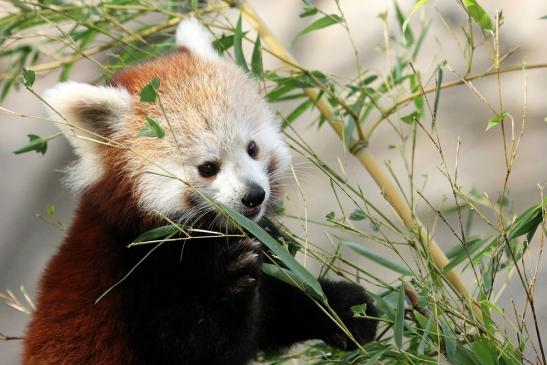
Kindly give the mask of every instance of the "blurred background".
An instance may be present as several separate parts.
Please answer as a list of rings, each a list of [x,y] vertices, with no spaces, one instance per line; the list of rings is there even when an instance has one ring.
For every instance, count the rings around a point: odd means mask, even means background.
[[[39,217],[47,215],[48,204],[54,205],[56,218],[67,226],[71,222],[76,199],[62,184],[62,169],[75,158],[65,139],[54,139],[44,156],[34,153],[14,155],[13,151],[27,142],[26,134],[46,136],[56,133],[55,127],[45,121],[1,115],[0,120],[0,267],[0,292],[10,288],[21,298],[20,286],[24,286],[32,299],[36,297],[37,282],[47,262],[63,238],[63,233]],[[491,113],[466,85],[442,91],[437,121],[440,139],[444,146],[447,160],[453,171],[458,137],[462,144],[458,161],[459,183],[468,191],[473,187],[495,198],[501,190],[505,172],[500,129],[484,132]],[[306,35],[291,47],[292,38],[311,21],[297,17],[303,5],[298,0],[272,1],[250,1],[272,30],[306,68],[317,69],[345,80],[355,74],[355,60],[353,50],[342,27],[319,31]],[[540,200],[539,186],[547,182],[547,70],[528,70],[527,126],[513,170],[509,191],[517,213]],[[503,9],[504,21],[500,39],[501,49],[505,52],[518,47],[503,64],[508,65],[547,63],[547,20],[537,19],[547,13],[547,2],[539,0],[518,1],[506,0],[482,1],[486,11],[493,16],[497,9]],[[396,27],[392,0],[342,0],[340,4],[344,10],[363,68],[384,72],[389,69],[382,49],[384,42],[384,23],[377,15],[387,11],[389,27]],[[463,54],[447,24],[461,36],[461,27],[467,23],[466,14],[455,1],[437,1],[427,5],[427,14],[442,13],[447,25],[436,15],[415,67],[427,75],[431,74],[440,61],[446,60],[453,69],[462,74],[465,70]],[[358,182],[369,199],[380,206],[385,206],[377,187],[360,165],[348,154],[330,128],[317,129],[312,123],[315,114],[306,113],[294,126],[322,159],[339,170],[344,170],[350,180]],[[289,190],[285,203],[288,212],[300,215],[306,207],[310,219],[321,219],[335,207],[328,180],[319,172],[306,167],[300,169],[305,201],[295,189]],[[451,193],[450,186],[439,170],[440,158],[427,138],[419,136],[416,153],[416,175],[428,180],[422,192],[435,207]],[[395,171],[404,171],[399,151],[387,148],[390,143],[399,143],[390,126],[384,122],[375,134],[370,149],[380,163],[390,161]],[[502,75],[502,92],[506,110],[520,122],[523,110],[524,73],[516,72]],[[12,91],[2,104],[5,108],[29,115],[45,116],[45,108],[27,90]],[[23,336],[29,316],[0,303],[0,332],[6,335]],[[547,322],[547,296],[540,293],[547,290],[547,266],[545,259],[539,275],[537,305],[541,323]],[[0,342],[0,363],[8,365],[20,363],[21,341]],[[94,63],[85,60],[76,66],[70,79],[92,82],[100,75]],[[522,290],[515,280],[498,304],[510,310],[512,301],[521,306],[523,302]],[[497,103],[496,81],[493,77],[474,83],[479,91],[492,103]],[[491,55],[484,50],[477,52],[473,73],[484,72],[491,64]],[[457,243],[444,226],[438,225],[434,236],[446,249]],[[56,83],[59,75],[54,72],[36,80],[35,89],[42,92]],[[418,214],[427,225],[432,223],[433,213],[421,199],[418,203]],[[307,229],[311,241],[329,243],[320,228],[311,226]],[[334,1],[316,1],[327,12],[336,12]],[[295,104],[274,104],[275,109],[283,113],[293,111]],[[295,231],[301,233],[307,230],[297,222],[287,222]],[[419,11],[414,15],[412,24],[424,21],[425,13]],[[415,2],[401,0],[400,5],[407,12]],[[454,80],[458,76],[445,71],[445,81]],[[98,55],[97,60],[107,62],[107,55]],[[371,248],[378,248],[371,242],[361,242]],[[6,72],[5,66],[0,58],[0,71]],[[383,269],[378,265],[378,275],[382,275]],[[547,337],[547,328],[543,328],[543,336]]]

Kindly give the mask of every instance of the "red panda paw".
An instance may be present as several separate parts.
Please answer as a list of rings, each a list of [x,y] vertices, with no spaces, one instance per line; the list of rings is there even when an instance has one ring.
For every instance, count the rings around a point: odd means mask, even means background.
[[[245,239],[240,241],[234,242],[223,252],[221,260],[224,267],[224,277],[226,281],[225,294],[228,296],[234,296],[245,293],[253,292],[256,288],[261,274],[262,256],[262,251],[260,242],[250,239]]]

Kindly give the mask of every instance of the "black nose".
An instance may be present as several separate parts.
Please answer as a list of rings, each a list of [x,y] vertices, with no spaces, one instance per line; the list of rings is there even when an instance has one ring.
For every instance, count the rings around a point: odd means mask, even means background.
[[[244,205],[251,208],[260,205],[264,200],[265,196],[265,192],[263,188],[259,185],[255,183],[251,183],[248,187],[248,190],[241,200]]]

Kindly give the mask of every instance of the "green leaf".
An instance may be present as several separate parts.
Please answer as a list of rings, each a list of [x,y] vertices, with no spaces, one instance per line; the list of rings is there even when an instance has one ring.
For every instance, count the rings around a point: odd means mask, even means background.
[[[160,84],[160,78],[156,77],[153,79],[143,87],[140,93],[140,102],[155,103],[156,101],[158,96],[157,91],[159,90]]]
[[[146,117],[145,123],[146,127],[142,129],[137,133],[137,137],[143,136],[146,137],[151,137],[164,138],[165,134],[164,130],[162,128],[159,124],[159,123],[152,119],[148,117]]]
[[[311,8],[305,8],[299,15],[300,18],[303,18],[307,17],[312,16],[318,13],[318,9],[314,7],[309,7]]]
[[[222,55],[225,51],[232,47],[234,42],[234,35],[222,35],[221,37],[217,39],[213,42],[213,46],[216,50],[218,53]]]
[[[429,335],[430,330],[433,323],[433,316],[429,316],[429,317],[426,324],[424,328],[424,331],[418,347],[418,353],[422,355],[424,354],[425,350],[425,346],[426,346]],[[414,311],[416,316],[421,315],[418,311]]]
[[[273,264],[263,263],[261,268],[264,273],[294,287],[301,288],[298,284],[303,284],[305,289],[309,293],[313,293],[314,289],[310,287],[304,282],[293,272]],[[323,301],[324,298],[320,297],[315,298]]]
[[[303,289],[307,290],[309,294],[324,303],[326,302],[326,298],[319,283],[315,277],[305,268],[282,246],[262,228],[257,224],[231,208],[225,205],[222,205],[225,212],[228,215],[246,230],[270,249],[295,276],[299,283],[303,284]]]
[[[414,103],[419,114],[418,116],[423,115],[424,113],[424,97],[423,95],[419,95],[414,98]],[[414,92],[420,90],[421,90],[418,74],[413,74],[409,76],[410,86],[411,84],[411,90]]]
[[[511,240],[526,234],[528,235],[528,241],[530,241],[537,228],[541,223],[543,219],[543,211],[541,202],[528,209],[517,217],[513,223],[508,235],[508,239]],[[543,204],[547,204],[547,198],[544,198]]]
[[[282,129],[286,128],[286,127],[300,116],[306,111],[312,107],[314,103],[313,100],[308,99],[303,102],[298,106],[287,116],[283,122],[282,127]]]
[[[493,26],[492,21],[488,14],[484,10],[477,2],[476,0],[463,0],[463,5],[467,10],[472,19],[480,25],[482,29],[489,30],[493,30]]]
[[[507,112],[502,112],[501,114],[497,115],[490,119],[485,130],[486,131],[487,131],[497,125],[501,122],[507,117],[511,117],[510,116]]]
[[[138,236],[133,242],[142,242],[161,239],[165,238],[171,235],[173,235],[181,230],[181,228],[171,224],[164,226],[158,227],[145,232]]]
[[[405,294],[403,285],[401,285],[399,289],[397,300],[396,314],[394,326],[394,339],[395,343],[399,349],[402,349],[403,345],[404,316],[405,314]]]
[[[454,356],[453,361],[452,363],[456,364],[467,365],[482,365],[480,361],[478,359],[473,352],[466,348],[462,345],[461,344],[457,344],[455,348]]]
[[[308,33],[330,26],[341,22],[343,20],[339,15],[333,14],[327,15],[315,21],[309,25],[296,35],[292,43],[294,44],[300,37]]]
[[[244,72],[248,73],[249,69],[246,62],[242,47],[242,42],[244,35],[242,29],[242,19],[240,14],[238,20],[234,34],[234,39],[233,43],[235,60],[238,65],[242,68]]]
[[[373,82],[378,79],[378,75],[371,75],[364,79],[363,82],[364,85],[368,85],[372,83]]]
[[[420,114],[418,111],[415,111],[401,118],[401,119],[404,123],[408,124],[412,124],[419,118]]]
[[[48,203],[47,210],[47,214],[49,217],[53,217],[55,214],[56,209],[55,208],[51,203]]]
[[[367,218],[367,215],[364,211],[360,209],[355,209],[350,215],[349,219],[354,221],[358,221],[363,220]]]
[[[409,28],[408,27],[410,20],[413,14],[420,8],[426,4],[429,0],[418,0],[414,5],[410,12],[408,16],[401,25],[401,29],[404,36],[405,42],[405,46],[407,46],[413,43],[413,39],[412,34]]]
[[[35,72],[32,70],[30,70],[23,68],[22,72],[24,80],[24,85],[28,87],[32,87],[35,81]]]
[[[443,321],[441,321],[440,326],[442,331],[443,337],[442,337],[444,345],[445,354],[450,363],[453,364],[457,363],[455,358],[457,353],[457,348],[458,344],[456,340],[456,336],[450,327]]]
[[[335,219],[335,212],[333,211],[329,212],[325,217],[327,220],[331,220],[331,221]]]
[[[399,24],[400,29],[403,36],[402,39],[402,45],[405,46],[405,47],[413,42],[413,37],[412,32],[410,29],[406,29],[405,22],[405,16],[402,11],[397,1],[394,1],[395,12],[396,18]],[[383,21],[386,22],[386,20]]]
[[[355,316],[366,316],[366,313],[367,305],[365,302],[364,304],[360,304],[352,306],[350,308],[354,315]]]
[[[28,139],[29,137],[29,142],[25,145],[12,152],[15,154],[21,154],[27,152],[34,151],[37,153],[41,153],[43,156],[47,150],[48,144],[48,140],[37,135],[31,134],[27,135]]]
[[[380,265],[390,269],[401,274],[408,276],[412,276],[413,274],[410,270],[406,268],[401,265],[390,260],[357,243],[349,241],[343,240],[343,244],[347,246],[354,251],[367,258],[375,262]],[[332,212],[333,216],[335,214]]]
[[[537,19],[542,20],[547,19],[547,15],[545,15],[539,18]]]
[[[263,71],[262,50],[260,37],[258,34],[254,45],[251,61],[251,69],[253,74],[258,78],[262,77]]]
[[[478,338],[471,344],[470,349],[477,357],[482,365],[499,365],[498,358],[499,353],[495,346],[494,346],[484,338]]]
[[[481,248],[484,243],[488,241],[488,239],[473,238],[465,243],[465,246],[461,244],[457,245],[457,250],[454,250],[450,253],[453,257],[443,269],[445,273],[449,271],[465,260],[470,259],[477,250]]]
[[[442,65],[439,65],[435,81],[435,92],[434,107],[432,117],[432,126],[434,126],[436,121],[438,109],[440,98],[441,88],[443,77],[443,72]]]

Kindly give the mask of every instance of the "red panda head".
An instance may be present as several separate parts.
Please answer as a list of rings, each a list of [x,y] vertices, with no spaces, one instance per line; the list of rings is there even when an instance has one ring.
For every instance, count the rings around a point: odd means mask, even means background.
[[[109,86],[96,86],[73,82],[62,83],[45,92],[45,100],[52,110],[51,114],[58,122],[80,158],[69,172],[69,183],[79,191],[114,178],[123,179],[128,199],[133,200],[142,213],[168,217],[180,221],[192,222],[207,214],[219,223],[226,222],[219,214],[210,215],[214,206],[203,197],[209,196],[257,221],[264,215],[279,192],[280,180],[286,172],[289,159],[288,149],[282,140],[278,121],[259,93],[255,82],[242,73],[240,69],[216,53],[211,44],[208,32],[194,19],[182,21],[178,28],[176,39],[180,49],[169,55],[126,69],[115,76]],[[156,77],[160,79],[159,100],[155,103],[140,102],[139,94],[144,86]],[[146,117],[157,121],[165,133],[163,138],[136,136],[145,126]]]

